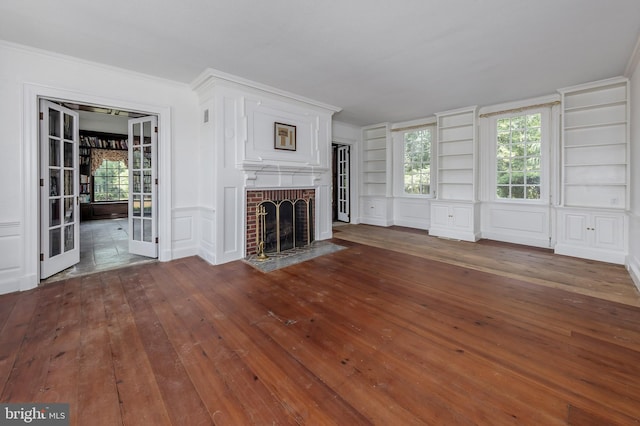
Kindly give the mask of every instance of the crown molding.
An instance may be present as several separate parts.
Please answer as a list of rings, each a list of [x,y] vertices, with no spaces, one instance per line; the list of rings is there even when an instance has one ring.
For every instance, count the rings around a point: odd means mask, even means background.
[[[278,97],[284,98],[298,102],[335,113],[340,112],[342,108],[321,102],[279,89],[240,77],[210,68],[206,68],[191,84],[191,88],[196,92],[200,92],[210,87],[218,85],[226,85],[239,86],[243,88],[247,88],[274,95]]]
[[[627,64],[624,75],[625,77],[630,78],[637,69],[640,62],[640,36],[639,36],[632,53]]]

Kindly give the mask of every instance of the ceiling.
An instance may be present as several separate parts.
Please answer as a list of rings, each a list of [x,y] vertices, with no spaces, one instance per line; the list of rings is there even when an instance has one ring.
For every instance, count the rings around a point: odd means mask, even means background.
[[[640,33],[640,0],[323,0],[113,0],[106,2],[79,0],[1,0],[0,5],[0,39],[183,82],[190,83],[208,67],[342,108],[335,119],[358,125],[411,120],[458,107],[493,104],[555,93],[555,89],[624,74]]]

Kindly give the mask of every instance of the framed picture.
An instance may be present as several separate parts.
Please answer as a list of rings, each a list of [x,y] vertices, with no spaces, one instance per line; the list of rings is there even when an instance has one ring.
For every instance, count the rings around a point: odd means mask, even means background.
[[[296,126],[275,122],[274,125],[275,129],[274,136],[274,145],[275,149],[287,150],[294,151],[296,150]]]

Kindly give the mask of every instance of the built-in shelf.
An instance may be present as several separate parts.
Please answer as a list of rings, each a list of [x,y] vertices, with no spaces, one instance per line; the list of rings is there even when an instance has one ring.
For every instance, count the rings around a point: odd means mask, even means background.
[[[476,107],[470,107],[436,114],[437,120],[437,157],[438,161],[437,172],[437,200],[460,200],[475,201],[475,195],[476,121]]]
[[[381,124],[363,128],[363,136],[362,153],[363,169],[362,194],[366,196],[385,196],[389,188],[388,181],[390,174],[388,169],[390,165],[389,158],[390,153],[389,146],[389,128],[388,124]]]
[[[624,78],[616,78],[603,81],[561,89],[563,110],[562,119],[562,206],[580,208],[598,208],[627,209],[629,204],[629,95],[628,81]]]

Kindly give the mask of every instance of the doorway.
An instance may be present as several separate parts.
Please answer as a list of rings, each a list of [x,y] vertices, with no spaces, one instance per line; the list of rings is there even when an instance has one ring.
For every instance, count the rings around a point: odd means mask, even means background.
[[[332,210],[333,222],[341,222],[350,223],[350,218],[350,145],[332,144]]]
[[[157,118],[144,113],[56,100],[42,99],[40,103],[40,152],[41,218],[40,222],[41,280],[48,282],[154,260],[157,256],[157,199],[154,181],[157,182],[157,134]]]

